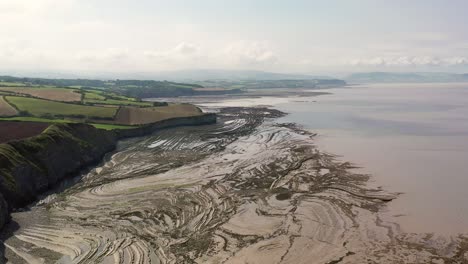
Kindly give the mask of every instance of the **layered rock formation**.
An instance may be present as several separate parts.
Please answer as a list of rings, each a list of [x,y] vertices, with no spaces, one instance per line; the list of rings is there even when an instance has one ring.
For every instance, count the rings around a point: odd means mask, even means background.
[[[41,193],[47,190],[60,180],[82,168],[97,161],[106,153],[112,150],[116,143],[116,136],[103,130],[99,130],[89,125],[83,124],[57,124],[50,127],[38,136],[23,140],[15,141],[0,145],[0,192],[5,200],[0,203],[7,203],[10,209],[21,207],[32,201]],[[2,206],[1,218],[0,223],[4,223],[8,214],[7,208]]]
[[[163,130],[149,137],[120,141],[118,149],[101,164],[82,177],[81,182],[56,195],[51,195],[29,211],[16,213],[13,217],[21,227],[5,241],[5,255],[9,262],[22,264],[51,263],[129,263],[252,263],[322,264],[367,263],[466,263],[468,252],[468,238],[445,238],[430,234],[403,234],[397,224],[387,221],[381,211],[394,196],[379,188],[373,189],[367,186],[368,175],[359,174],[351,163],[338,161],[333,155],[322,152],[315,147],[313,134],[291,124],[279,124],[272,120],[282,114],[274,110],[258,108],[220,109],[217,125]]]
[[[97,129],[92,126],[80,123],[76,124],[53,124],[41,134],[31,138],[0,144],[0,229],[8,220],[10,211],[24,206],[33,201],[42,193],[48,190],[63,179],[74,174],[85,167],[99,162],[106,153],[113,150],[116,146],[118,139],[127,137],[142,136],[164,128],[179,126],[208,124],[216,122],[216,114],[206,114],[201,116],[169,119],[143,127],[121,131],[108,131]]]

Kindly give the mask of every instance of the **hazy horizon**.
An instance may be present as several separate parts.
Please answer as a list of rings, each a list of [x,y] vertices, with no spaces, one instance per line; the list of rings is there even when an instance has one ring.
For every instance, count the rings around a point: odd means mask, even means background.
[[[319,75],[335,75],[356,72],[375,71],[398,72],[442,72],[461,73],[468,72],[468,29],[464,26],[468,20],[465,15],[468,5],[465,1],[456,0],[448,2],[439,0],[419,1],[376,1],[366,0],[357,2],[296,0],[292,1],[222,1],[207,0],[190,2],[177,0],[171,2],[142,0],[137,2],[125,0],[111,1],[67,0],[0,0],[0,20],[5,27],[0,28],[0,47],[1,73],[23,74],[56,72],[80,75],[132,73],[152,73],[192,69],[253,70],[283,73],[295,73]]]

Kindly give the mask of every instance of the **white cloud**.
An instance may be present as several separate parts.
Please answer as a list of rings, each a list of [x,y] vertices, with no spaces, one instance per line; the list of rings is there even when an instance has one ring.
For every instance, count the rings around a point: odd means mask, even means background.
[[[249,66],[250,65],[254,66],[257,65],[274,64],[278,62],[278,58],[269,46],[264,42],[260,42],[252,41],[254,42],[242,41],[230,44],[225,50],[224,54],[225,53],[231,61],[237,64]]]
[[[442,58],[427,56],[417,56],[413,57],[407,56],[401,56],[397,57],[376,57],[360,59],[356,59],[350,60],[347,64],[355,66],[445,66],[464,65],[468,65],[468,58],[464,57],[456,57]]]
[[[197,46],[191,43],[181,42],[183,43],[180,43],[175,47],[173,51],[177,54],[184,55],[189,56],[187,55],[192,55],[197,53],[199,49]]]
[[[185,42],[181,42],[174,47],[168,50],[164,50],[162,51],[158,50],[154,51],[149,50],[144,52],[145,56],[150,59],[170,61],[177,60],[183,60],[190,59],[198,55],[199,55],[200,48],[196,45],[192,43]]]
[[[79,61],[97,63],[95,62],[102,63],[113,63],[121,61],[126,59],[129,58],[129,51],[126,49],[120,49],[112,48],[106,50],[102,52],[83,52],[77,55],[76,57]]]
[[[70,8],[77,0],[0,0],[0,14],[5,15],[34,15],[47,13],[59,11],[63,8]]]
[[[283,18],[275,17],[268,9],[271,5],[265,4],[262,16],[249,17],[244,14],[230,12],[224,15],[225,8],[213,9],[207,3],[206,8],[191,8],[199,5],[189,1],[182,6],[169,1],[144,1],[140,3],[128,0],[118,1],[117,5],[110,1],[79,0],[0,0],[0,69],[31,69],[59,71],[77,71],[82,70],[107,71],[112,68],[123,72],[131,70],[150,71],[203,68],[252,69],[271,71],[296,71],[301,72],[326,71],[352,71],[360,67],[399,67],[403,70],[423,69],[468,71],[468,40],[466,30],[457,23],[444,28],[434,19],[420,28],[414,25],[397,21],[392,17],[381,27],[377,24],[373,26],[359,25],[361,20],[348,17],[349,25],[333,26],[342,22],[337,23],[312,16],[299,18],[296,14],[285,13]],[[348,28],[360,29],[351,33]],[[237,18],[238,23],[232,23],[232,18]],[[262,22],[256,23],[258,17],[262,17]],[[350,15],[358,12],[345,12]],[[239,2],[232,5],[244,5]]]
[[[450,65],[468,65],[468,58],[466,57],[454,57],[446,59],[446,63],[448,63]]]

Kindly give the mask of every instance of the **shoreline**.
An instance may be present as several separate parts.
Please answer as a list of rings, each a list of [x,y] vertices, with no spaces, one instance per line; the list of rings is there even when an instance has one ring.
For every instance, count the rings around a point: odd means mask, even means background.
[[[390,204],[386,210],[387,219],[399,223],[404,232],[417,233],[434,233],[438,235],[455,237],[462,233],[466,234],[468,223],[466,200],[463,187],[467,184],[465,161],[468,148],[467,141],[468,137],[466,123],[466,101],[467,85],[446,85],[384,86],[370,86],[332,90],[333,94],[317,98],[317,103],[301,102],[280,105],[278,109],[292,113],[282,121],[301,123],[311,131],[319,134],[316,141],[319,148],[341,156],[343,160],[350,161],[362,167],[359,172],[373,174],[371,184],[395,192],[402,193],[399,198]]]
[[[300,263],[300,259],[315,259],[318,263],[375,261],[380,262],[408,261],[414,257],[426,260],[455,260],[463,257],[466,248],[456,249],[440,241],[436,245],[431,238],[399,234],[398,227],[379,219],[379,208],[392,198],[380,189],[368,189],[365,184],[369,176],[353,173],[352,164],[337,161],[334,156],[322,152],[314,146],[313,134],[293,124],[278,124],[275,120],[285,114],[270,108],[222,108],[218,116],[220,123],[207,127],[169,129],[143,140],[133,141],[131,146],[116,153],[81,184],[68,190],[47,207],[46,215],[51,214],[52,219],[41,224],[33,223],[7,242],[9,249],[14,248],[21,256],[21,246],[29,246],[33,253],[41,245],[52,252],[60,249],[56,246],[43,244],[46,240],[60,241],[68,246],[83,246],[78,238],[88,238],[91,233],[103,236],[103,240],[95,241],[97,248],[78,254],[75,258],[88,261],[98,261],[101,255],[113,254],[108,248],[108,243],[119,237],[128,239],[128,243],[139,250],[131,251],[144,262],[152,261],[207,262],[223,259],[228,262],[250,261],[254,263]],[[119,199],[131,204],[130,209],[120,208]],[[43,237],[45,240],[29,239],[26,234]],[[297,253],[305,247],[309,249],[305,257]],[[61,256],[48,253],[51,262]],[[159,252],[148,242],[158,244]],[[121,246],[122,253],[131,247]],[[171,163],[182,159],[183,163]],[[71,208],[81,208],[77,212]],[[417,244],[418,252],[414,251]]]

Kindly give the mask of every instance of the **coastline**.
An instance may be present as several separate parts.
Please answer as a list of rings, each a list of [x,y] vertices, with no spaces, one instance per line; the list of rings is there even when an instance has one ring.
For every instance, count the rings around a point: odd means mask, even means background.
[[[126,130],[106,131],[97,129],[89,125],[80,123],[60,124],[54,124],[37,136],[0,144],[0,159],[2,178],[0,185],[0,231],[8,221],[10,212],[28,205],[40,195],[50,189],[64,179],[72,177],[86,167],[99,163],[105,154],[115,149],[118,141],[127,138],[145,136],[159,130],[173,127],[212,124],[216,122],[216,114],[209,113],[203,115],[190,117],[172,118],[136,128]]]
[[[378,210],[394,197],[380,189],[369,189],[366,185],[369,176],[353,173],[353,164],[337,161],[333,155],[323,153],[315,147],[313,134],[293,124],[275,123],[284,113],[268,108],[222,108],[218,114],[219,124],[207,127],[169,129],[143,140],[131,140],[128,145],[89,175],[80,186],[73,187],[46,205],[35,208],[30,212],[17,214],[18,220],[28,221],[30,215],[44,215],[39,223],[27,223],[17,234],[6,241],[10,258],[32,257],[39,252],[51,262],[61,259],[66,262],[76,263],[80,261],[103,262],[121,254],[120,259],[127,260],[133,255],[145,263],[150,261],[199,263],[240,262],[265,263],[300,263],[312,259],[320,263],[357,263],[371,261],[382,263],[407,262],[415,258],[424,262],[460,260],[467,249],[463,246],[455,247],[452,241],[443,241],[428,237],[400,233],[397,225],[383,221]],[[84,252],[76,253],[63,250],[70,247],[88,248]],[[21,247],[31,248],[30,252],[22,252]]]

